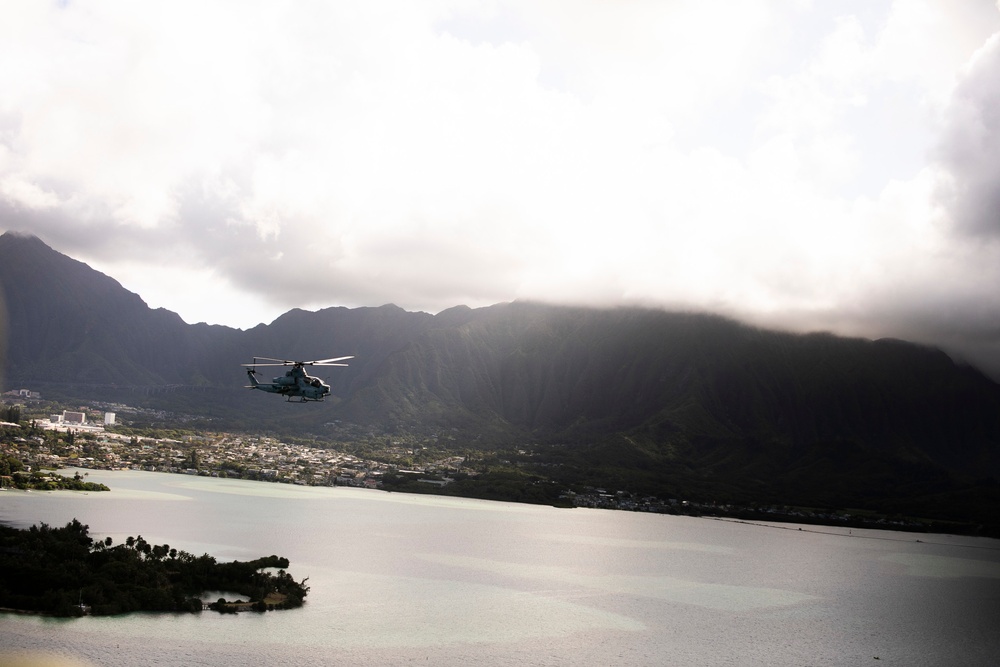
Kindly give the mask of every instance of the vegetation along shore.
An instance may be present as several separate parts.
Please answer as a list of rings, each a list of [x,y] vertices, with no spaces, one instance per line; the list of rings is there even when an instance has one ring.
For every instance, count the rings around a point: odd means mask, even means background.
[[[302,606],[309,589],[304,580],[296,581],[287,573],[288,559],[273,555],[248,561],[219,562],[208,554],[196,556],[168,545],[153,545],[140,536],[128,538],[122,544],[113,544],[112,539],[96,540],[90,536],[88,527],[75,519],[62,528],[54,528],[42,523],[25,530],[0,525],[0,609],[57,616],[108,615],[139,611],[166,612],[200,612],[205,609],[227,612],[249,610],[261,612]],[[199,596],[206,591],[231,591],[247,598],[232,603],[222,599],[206,604]]]

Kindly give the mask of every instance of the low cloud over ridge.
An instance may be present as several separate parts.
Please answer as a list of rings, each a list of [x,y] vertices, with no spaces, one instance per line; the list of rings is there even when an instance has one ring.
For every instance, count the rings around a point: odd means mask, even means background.
[[[397,305],[433,312],[458,304],[477,306],[520,298],[605,305],[632,304],[712,310],[770,326],[911,339],[942,345],[1000,373],[1000,216],[1000,12],[993,3],[936,0],[802,6],[767,1],[565,5],[514,0],[473,4],[457,1],[425,4],[385,1],[353,6],[221,2],[198,6],[155,2],[131,9],[111,3],[12,3],[0,33],[0,228],[25,231],[113,276],[152,304],[179,312],[185,319],[249,327],[295,307]]]

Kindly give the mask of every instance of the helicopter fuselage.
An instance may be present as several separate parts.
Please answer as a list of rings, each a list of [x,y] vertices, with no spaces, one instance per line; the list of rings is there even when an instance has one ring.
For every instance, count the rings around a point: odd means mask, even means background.
[[[270,393],[276,393],[287,396],[290,401],[292,397],[298,397],[303,401],[320,401],[330,393],[330,387],[318,378],[308,375],[301,367],[295,366],[282,376],[274,377],[271,383],[263,383],[258,381],[253,370],[248,368],[248,376],[251,382],[250,387]]]
[[[251,383],[247,388],[283,395],[290,401],[294,397],[298,397],[300,402],[311,401],[320,401],[330,393],[330,387],[320,379],[309,375],[305,370],[305,366],[348,366],[343,361],[353,358],[353,355],[335,358],[310,361],[296,361],[279,359],[255,357],[253,363],[242,365],[247,368],[247,373]],[[261,382],[256,378],[258,365],[265,366],[279,366],[290,367],[284,375],[275,377],[270,383]],[[258,363],[260,359],[265,363]]]

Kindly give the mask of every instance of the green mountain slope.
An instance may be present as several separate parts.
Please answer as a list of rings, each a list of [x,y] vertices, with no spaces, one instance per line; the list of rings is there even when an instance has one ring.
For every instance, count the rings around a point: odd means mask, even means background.
[[[188,325],[171,312],[151,309],[112,279],[48,248],[38,239],[7,234],[0,238],[0,279],[7,306],[6,388],[23,387],[86,397],[109,392],[128,402],[211,417],[219,427],[271,430],[282,433],[321,433],[328,422],[354,423],[376,432],[453,432],[463,441],[508,446],[530,443],[541,448],[549,475],[604,484],[616,480],[635,489],[663,494],[680,489],[701,495],[786,502],[893,507],[900,498],[917,508],[945,502],[965,508],[997,507],[1000,460],[1000,386],[972,367],[957,364],[939,350],[895,340],[848,339],[827,334],[798,335],[755,328],[713,315],[628,308],[592,309],[515,302],[478,309],[457,307],[432,316],[391,307],[290,311],[270,324],[243,331],[218,326]],[[355,354],[349,367],[320,373],[333,387],[327,402],[302,406],[285,404],[279,397],[241,389],[247,378],[239,365],[257,356],[308,359]]]

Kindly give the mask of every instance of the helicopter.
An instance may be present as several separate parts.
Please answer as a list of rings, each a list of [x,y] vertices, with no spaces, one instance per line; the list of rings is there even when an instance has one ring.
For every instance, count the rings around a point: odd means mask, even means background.
[[[291,403],[293,397],[299,397],[299,401],[294,402],[321,401],[330,393],[330,386],[323,382],[319,378],[310,376],[305,370],[305,366],[348,366],[344,363],[337,363],[353,358],[353,355],[335,358],[309,361],[299,361],[254,357],[253,364],[241,364],[246,368],[251,384],[245,387],[283,395]],[[260,382],[257,378],[256,366],[278,366],[291,367],[284,375],[276,377],[269,383]],[[268,363],[258,363],[259,359]]]

